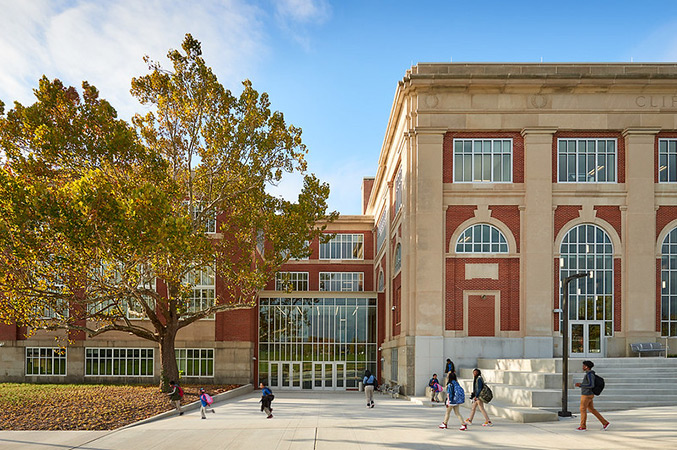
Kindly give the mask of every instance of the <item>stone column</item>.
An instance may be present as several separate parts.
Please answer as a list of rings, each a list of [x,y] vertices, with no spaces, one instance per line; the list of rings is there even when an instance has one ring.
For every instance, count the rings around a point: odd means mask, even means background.
[[[625,139],[625,181],[627,195],[626,199],[624,256],[622,260],[622,330],[626,333],[628,343],[643,341],[648,337],[655,337],[656,303],[656,259],[655,255],[656,237],[656,224],[654,171],[655,165],[654,152],[655,136],[660,129],[647,129],[635,128],[625,130],[623,134]]]
[[[553,255],[552,251],[554,238],[552,199],[552,154],[553,136],[557,129],[528,128],[522,131],[525,141],[524,169],[525,177],[525,205],[523,216],[521,255],[523,261],[521,310],[522,314],[521,330],[524,336],[524,357],[552,357],[553,353],[552,327],[553,321]]]
[[[415,142],[416,152],[413,182],[415,186],[414,216],[409,251],[408,263],[413,265],[410,271],[410,286],[406,286],[407,295],[402,302],[414,302],[405,306],[405,311],[410,311],[414,315],[413,329],[409,330],[408,334],[415,337],[415,368],[414,379],[416,395],[421,395],[431,374],[441,370],[443,361],[444,305],[444,279],[445,249],[443,197],[442,158],[444,130],[426,130],[416,130]]]

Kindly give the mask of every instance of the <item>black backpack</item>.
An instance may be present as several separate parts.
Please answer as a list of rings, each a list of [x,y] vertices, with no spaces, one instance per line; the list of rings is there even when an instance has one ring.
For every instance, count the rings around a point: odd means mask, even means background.
[[[596,374],[594,374],[592,392],[597,396],[601,394],[605,386],[605,382],[603,378]]]

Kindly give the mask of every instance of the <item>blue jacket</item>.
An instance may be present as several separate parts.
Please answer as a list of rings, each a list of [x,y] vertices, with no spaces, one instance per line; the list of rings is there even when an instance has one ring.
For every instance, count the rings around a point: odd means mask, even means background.
[[[477,398],[482,389],[484,385],[484,383],[481,375],[474,380],[473,385],[473,391],[471,397],[473,398]]]
[[[209,405],[205,398],[205,394],[201,394],[199,398],[200,398],[201,403],[203,407],[205,407],[209,406]]]
[[[271,395],[272,393],[272,392],[268,387],[264,387],[262,390],[262,397],[265,397],[267,395]]]
[[[365,375],[365,377],[363,377],[363,384],[366,386],[370,385],[375,386],[376,382],[374,375],[371,375],[368,379]]]

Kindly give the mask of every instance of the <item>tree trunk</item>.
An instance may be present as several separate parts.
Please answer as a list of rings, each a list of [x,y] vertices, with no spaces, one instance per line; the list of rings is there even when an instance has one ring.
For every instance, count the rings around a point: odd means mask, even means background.
[[[169,382],[172,381],[179,382],[179,373],[175,353],[175,345],[176,331],[172,327],[168,327],[159,342],[162,371],[161,373],[160,386],[163,392],[168,392],[169,388]]]

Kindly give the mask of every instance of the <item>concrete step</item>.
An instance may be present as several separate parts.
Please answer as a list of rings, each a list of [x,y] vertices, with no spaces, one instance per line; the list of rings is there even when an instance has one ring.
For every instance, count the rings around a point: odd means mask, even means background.
[[[478,359],[478,367],[483,371],[486,369],[492,369],[521,372],[538,372],[561,373],[562,369],[562,358],[526,359]],[[647,368],[673,368],[677,369],[677,358],[646,358],[605,358],[593,359],[595,366],[595,370],[600,370],[604,368],[638,368],[642,369]],[[584,359],[578,358],[569,358],[569,373],[582,372],[581,364]]]
[[[492,383],[543,389],[554,389],[561,388],[562,378],[561,373],[529,372],[503,371],[488,369],[482,370],[482,376],[486,382]],[[472,370],[463,368],[460,372],[461,378],[468,379],[473,379]],[[575,379],[575,374],[569,374],[569,383],[572,387]]]
[[[435,408],[441,407],[444,408],[445,406],[444,400],[442,400],[443,395],[440,395],[440,402],[431,402],[429,397],[408,397],[411,402],[420,406]]]
[[[559,420],[556,411],[531,407],[521,407],[495,399],[489,403],[484,405],[486,411],[490,418],[495,417],[500,417],[509,419],[521,423],[526,423],[555,421]],[[484,420],[479,408],[475,414],[472,427],[480,427]],[[467,416],[472,405],[468,399],[463,406],[464,407],[462,415]]]
[[[561,392],[553,389],[539,389],[501,384],[497,384],[487,383],[491,389],[496,400],[517,406],[524,407],[549,407],[557,403],[561,398]],[[464,388],[468,397],[472,390],[472,380],[460,380]]]

